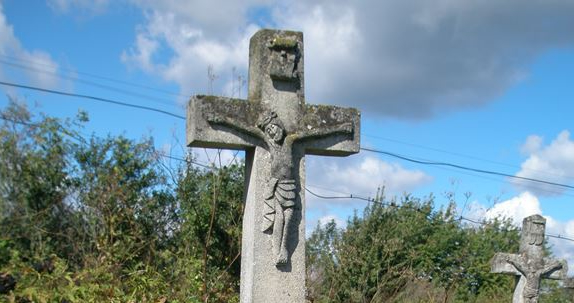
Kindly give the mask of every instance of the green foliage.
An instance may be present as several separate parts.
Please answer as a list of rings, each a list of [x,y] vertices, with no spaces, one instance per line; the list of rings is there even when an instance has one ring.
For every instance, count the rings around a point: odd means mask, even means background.
[[[183,165],[176,172],[166,169],[154,148],[151,138],[135,141],[119,136],[83,138],[80,134],[83,123],[88,121],[86,113],[80,113],[75,120],[59,120],[42,116],[37,122],[18,102],[11,102],[9,106],[0,112],[3,121],[0,127],[0,274],[8,274],[16,278],[16,289],[1,297],[0,301],[15,302],[238,302],[239,260],[243,188],[243,170],[241,164],[212,170],[199,170]]]
[[[399,202],[382,203],[382,197],[365,209],[362,216],[356,214],[348,220],[346,229],[338,229],[334,222],[316,227],[307,243],[307,284],[310,302],[511,302],[515,278],[506,275],[490,274],[490,260],[496,252],[510,252],[518,250],[519,231],[507,222],[495,222],[486,226],[465,226],[454,215],[454,203],[442,210],[433,211],[434,196],[421,200],[407,195]],[[556,285],[548,285],[541,302],[567,302],[563,293]]]
[[[133,140],[118,136],[84,138],[81,134],[87,115],[81,111],[76,119],[61,120],[45,117],[33,118],[26,109],[14,101],[0,113],[0,277],[14,277],[15,288],[0,296],[0,302],[238,302],[244,185],[243,164],[209,170],[199,169],[187,163],[172,171],[161,161],[151,139]],[[463,225],[454,215],[454,201],[445,209],[434,211],[434,196],[422,199],[406,196],[389,204],[374,203],[348,220],[346,229],[337,228],[334,222],[316,228],[307,242],[307,284],[309,301],[317,302],[509,302],[515,280],[509,276],[489,274],[489,261],[495,252],[517,251],[518,231],[506,222],[496,222],[492,225],[476,227]],[[554,282],[545,282],[541,302],[570,302],[569,295]]]
[[[178,200],[191,202],[180,205],[182,226],[178,235],[183,240],[180,248],[186,253],[184,255],[203,260],[202,286],[204,297],[215,298],[222,302],[230,302],[237,301],[236,295],[239,290],[240,262],[240,244],[243,209],[243,188],[244,172],[243,165],[234,164],[217,171],[203,172],[191,166],[186,167],[185,173],[178,186],[177,192]]]

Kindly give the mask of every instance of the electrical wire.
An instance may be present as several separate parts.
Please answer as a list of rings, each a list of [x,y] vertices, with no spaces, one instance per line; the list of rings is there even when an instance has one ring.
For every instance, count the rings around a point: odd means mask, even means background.
[[[151,98],[148,96],[123,90],[108,86],[80,79],[76,77],[72,77],[61,75],[56,72],[38,68],[30,65],[15,63],[12,61],[16,61],[31,64],[37,66],[42,66],[52,68],[52,65],[37,61],[26,60],[17,57],[0,54],[1,58],[9,59],[10,61],[0,59],[0,63],[3,64],[36,72],[48,73],[65,79],[69,79],[98,87],[107,89],[141,98],[149,99],[153,101],[163,101],[160,103],[167,104],[161,99]],[[517,166],[505,163],[493,161],[486,159],[445,150],[407,142],[390,138],[367,134],[363,134],[364,136],[411,146],[453,155],[464,157],[494,164],[517,168]],[[71,74],[79,74],[98,79],[150,90],[174,96],[187,97],[189,96],[165,90],[140,84],[112,78],[74,70],[62,68],[60,67],[59,69]],[[533,181],[534,180],[526,179],[525,180]]]
[[[0,63],[10,66],[28,70],[39,73],[47,74],[51,75],[67,80],[73,81],[84,84],[108,90],[134,97],[145,99],[165,105],[172,106],[176,106],[172,101],[168,100],[151,97],[147,95],[126,90],[111,86],[98,83],[91,81],[80,79],[76,77],[61,75],[55,72],[44,70],[15,63],[7,62],[0,59]]]
[[[389,156],[410,162],[425,165],[439,166],[450,167],[462,170],[485,174],[500,176],[516,179],[523,180],[545,184],[570,189],[574,189],[574,186],[548,181],[532,178],[518,176],[500,172],[469,167],[451,163],[434,161],[421,160],[417,160],[409,157],[386,151],[373,149],[369,148],[361,148],[361,150],[385,155]]]
[[[427,165],[449,167],[472,172],[500,176],[515,179],[528,181],[570,189],[574,189],[574,186],[533,178],[523,177],[505,173],[489,170],[480,169],[451,163],[438,161],[420,160],[415,159],[392,152],[368,148],[361,148],[361,150],[385,155],[418,164]],[[96,101],[109,103],[134,108],[156,112],[171,116],[179,119],[186,120],[184,116],[179,115],[159,109],[151,107],[132,104],[100,97],[71,93],[25,85],[2,81],[0,81],[0,85],[22,88],[32,90],[61,95],[88,99]]]
[[[397,204],[393,202],[385,202],[370,198],[363,197],[359,195],[351,194],[345,194],[341,192],[345,196],[330,196],[322,195],[318,194],[311,190],[307,187],[305,187],[305,191],[318,198],[323,199],[354,199],[363,201],[384,206],[395,207],[406,207]],[[173,156],[158,152],[157,154],[162,157],[196,165],[211,170],[215,169],[215,167],[195,161],[178,157]],[[0,115],[0,119],[18,124],[35,127],[40,126],[37,124],[21,121],[16,120]],[[461,216],[459,216],[459,220],[464,220],[469,222],[485,226],[492,226],[492,224],[482,221]],[[549,234],[544,234],[548,237],[574,242],[574,239],[558,234],[559,235]],[[412,208],[417,211],[422,211],[418,208]],[[85,143],[85,140],[81,141]]]
[[[147,106],[137,105],[110,99],[80,94],[65,92],[57,90],[48,89],[32,86],[25,85],[2,81],[0,81],[0,85],[20,88],[54,94],[71,97],[83,98],[122,106],[134,108],[151,111],[171,116],[180,119],[184,120],[187,119],[183,116],[160,109]]]
[[[158,88],[127,81],[112,78],[98,75],[65,68],[59,67],[59,69],[66,72],[70,74],[77,74],[105,81],[118,83],[120,84],[162,93],[168,95],[187,98],[189,96],[182,94]],[[26,66],[23,68],[32,69],[37,69],[29,65],[17,64],[12,61],[17,61],[34,65],[39,66],[37,65],[52,68],[53,66],[49,64],[42,62],[29,60],[25,60],[17,57],[0,54],[0,57],[10,60],[10,61],[4,60],[0,60],[0,63],[14,66],[15,65]],[[48,71],[55,74],[57,73],[54,71]]]
[[[392,138],[384,137],[379,136],[366,133],[361,133],[361,136],[382,140],[399,144],[418,148],[432,151],[455,156],[460,157],[476,160],[483,162],[516,169],[521,169],[530,171],[539,174],[543,174],[548,176],[552,176],[564,178],[573,179],[574,181],[574,176],[568,176],[560,175],[534,169],[529,169],[519,166],[498,161],[494,161],[487,159],[475,156],[446,150],[427,146],[419,144],[412,143]]]
[[[407,207],[391,202],[384,202],[380,201],[370,198],[366,198],[358,196],[352,194],[348,194],[344,196],[327,196],[318,194],[312,191],[307,188],[304,189],[317,198],[333,200],[334,199],[355,199],[367,201],[370,203],[378,204],[380,205],[394,207]],[[466,218],[468,217],[458,216],[459,220],[462,220],[477,224],[484,226],[496,226],[490,223],[476,219]],[[565,236],[545,233],[545,236],[558,239],[563,240],[574,242],[574,239]],[[416,211],[422,211],[418,208],[408,207]],[[516,228],[519,230],[521,228]]]

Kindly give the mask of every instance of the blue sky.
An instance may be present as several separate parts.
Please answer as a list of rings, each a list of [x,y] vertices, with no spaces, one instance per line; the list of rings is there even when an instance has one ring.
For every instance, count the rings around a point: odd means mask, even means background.
[[[301,30],[305,36],[306,97],[309,103],[322,103],[357,107],[363,112],[361,146],[392,152],[413,158],[445,162],[570,185],[574,185],[574,142],[571,137],[574,89],[574,1],[560,0],[544,3],[537,1],[430,1],[414,0],[392,1],[295,1],[289,2],[261,0],[235,1],[115,1],[53,0],[32,2],[0,0],[0,80],[101,97],[141,105],[155,107],[185,116],[185,102],[191,95],[208,93],[208,65],[217,76],[213,82],[213,94],[245,97],[247,87],[239,85],[247,74],[248,39],[258,28],[268,27]],[[455,192],[462,215],[475,219],[506,215],[518,222],[526,215],[541,213],[548,218],[548,232],[574,238],[574,191],[554,186],[512,181],[508,178],[422,165],[364,151],[352,157],[332,159],[308,157],[307,185],[317,193],[331,195],[345,194],[374,195],[378,186],[385,186],[388,198],[410,192],[422,197],[434,193],[438,207],[446,201],[445,192]],[[184,153],[185,122],[165,115],[74,98],[68,98],[20,89],[0,87],[4,92],[28,104],[33,111],[63,117],[73,117],[80,108],[89,112],[91,120],[86,132],[121,134],[134,138],[152,135],[158,148],[178,156]],[[335,219],[342,224],[354,209],[362,209],[366,202],[353,200],[321,200],[308,196],[307,213],[308,227],[314,226],[318,220]],[[555,254],[574,262],[574,242],[551,239]],[[205,163],[214,158],[214,151],[194,150]],[[223,151],[224,160],[230,160],[234,152]],[[1,97],[0,107],[7,106],[7,97]]]

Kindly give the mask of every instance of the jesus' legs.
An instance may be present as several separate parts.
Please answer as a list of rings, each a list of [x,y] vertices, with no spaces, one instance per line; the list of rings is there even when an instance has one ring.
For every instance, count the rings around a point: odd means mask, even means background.
[[[279,266],[279,257],[281,249],[281,245],[283,236],[284,216],[283,210],[279,202],[275,200],[274,206],[275,210],[275,217],[273,225],[272,241],[273,253],[277,259],[276,262]]]
[[[287,208],[283,209],[284,219],[282,234],[281,245],[277,262],[277,264],[286,264],[288,261],[288,255],[289,255],[287,246],[289,233],[292,219],[293,211],[292,206]]]

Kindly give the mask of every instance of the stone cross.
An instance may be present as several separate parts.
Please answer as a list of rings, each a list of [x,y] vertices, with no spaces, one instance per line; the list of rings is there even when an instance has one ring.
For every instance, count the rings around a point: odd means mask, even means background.
[[[497,253],[491,261],[491,272],[507,274],[518,276],[519,280],[515,288],[513,298],[513,303],[537,303],[539,299],[540,283],[543,278],[550,279],[565,279],[567,275],[567,262],[563,260],[554,260],[544,257],[544,245],[546,219],[540,215],[533,215],[528,217],[524,218],[519,249],[519,254]]]
[[[345,156],[359,152],[360,115],[357,109],[305,104],[304,91],[304,69],[303,36],[301,32],[269,30],[261,30],[252,37],[250,43],[248,100],[243,100],[211,96],[195,96],[189,101],[187,121],[187,143],[192,147],[242,149],[246,151],[246,200],[243,224],[241,270],[241,303],[256,302],[305,302],[305,198],[305,173],[304,156],[308,154],[330,156]]]

